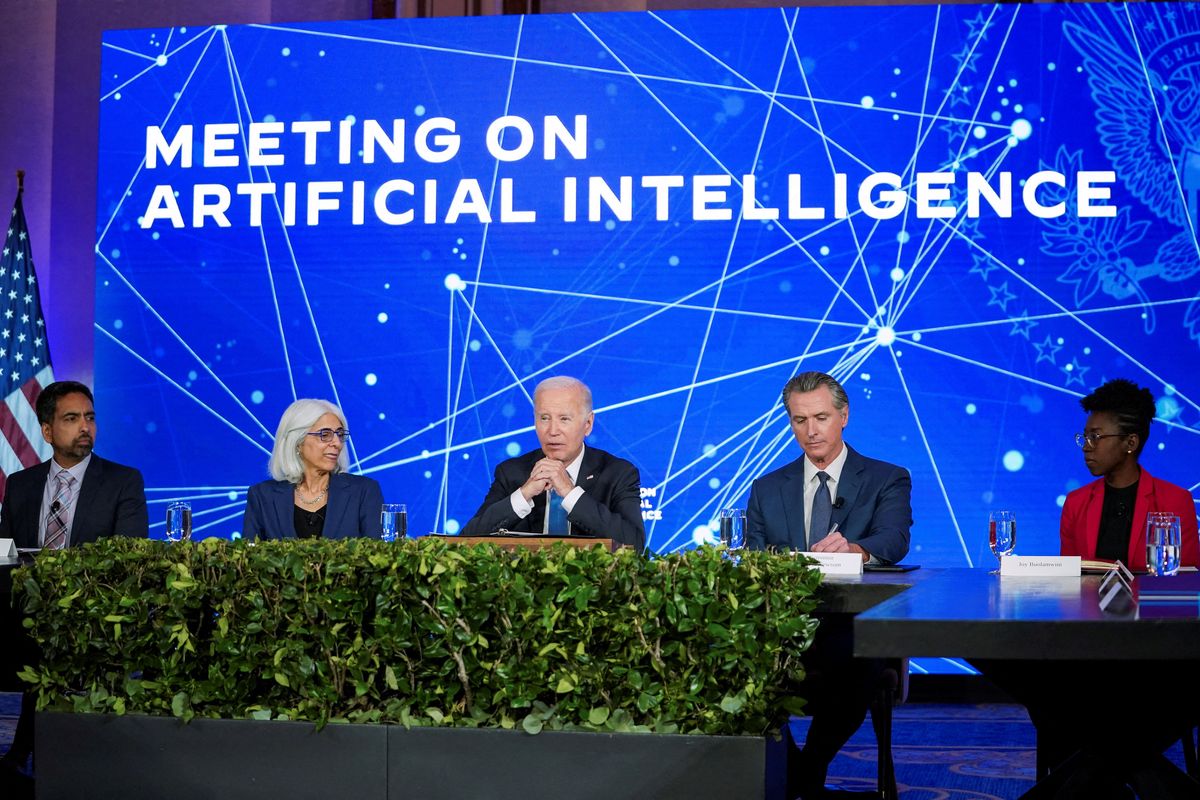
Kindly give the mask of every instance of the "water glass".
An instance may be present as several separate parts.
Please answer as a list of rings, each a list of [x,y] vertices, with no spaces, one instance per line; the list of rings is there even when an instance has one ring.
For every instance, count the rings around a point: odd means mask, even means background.
[[[729,550],[734,551],[742,549],[745,544],[745,538],[746,516],[744,510],[737,508],[726,508],[719,511],[719,531],[720,543]]]
[[[1168,512],[1151,512],[1147,515],[1146,530],[1147,566],[1149,574],[1159,576],[1172,576],[1178,573],[1180,565],[1181,523],[1178,515]]]
[[[172,542],[189,541],[191,534],[191,507],[189,501],[176,501],[169,504],[166,511],[166,538]]]
[[[999,561],[1003,556],[1010,555],[1015,548],[1016,540],[1016,527],[1015,514],[1010,511],[990,511],[989,520],[989,546]]]
[[[381,517],[382,533],[381,537],[383,541],[394,542],[398,538],[402,540],[407,537],[407,510],[405,504],[386,503],[382,505]]]

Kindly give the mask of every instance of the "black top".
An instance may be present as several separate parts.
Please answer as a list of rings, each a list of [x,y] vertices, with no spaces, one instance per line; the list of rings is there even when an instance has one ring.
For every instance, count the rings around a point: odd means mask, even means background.
[[[326,514],[326,506],[311,512],[307,511],[298,506],[294,506],[294,528],[297,538],[321,538]]]
[[[1132,518],[1139,482],[1135,481],[1131,486],[1118,489],[1105,484],[1104,496],[1095,556],[1097,559],[1129,561],[1128,553],[1133,522]]]

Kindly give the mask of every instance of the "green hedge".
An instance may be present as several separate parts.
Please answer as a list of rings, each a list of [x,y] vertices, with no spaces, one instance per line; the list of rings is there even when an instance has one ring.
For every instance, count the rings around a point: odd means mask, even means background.
[[[213,717],[470,726],[669,732],[762,735],[803,703],[793,693],[817,623],[808,616],[820,575],[802,560],[751,552],[735,565],[711,547],[649,561],[631,552],[566,547],[511,553],[489,545],[462,548],[431,538],[392,544],[370,540],[170,543],[113,538],[85,547],[45,553],[14,576],[14,593],[29,615],[24,622],[44,653],[40,663],[21,672],[43,709]]]

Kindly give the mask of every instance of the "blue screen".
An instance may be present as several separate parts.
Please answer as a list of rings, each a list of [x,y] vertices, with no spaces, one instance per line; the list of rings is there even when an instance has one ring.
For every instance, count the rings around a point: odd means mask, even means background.
[[[913,561],[948,566],[988,564],[987,512],[1010,508],[1019,520],[1018,553],[1053,554],[1064,495],[1090,480],[1072,436],[1084,426],[1078,398],[1108,379],[1125,376],[1154,391],[1160,414],[1141,462],[1154,474],[1197,491],[1200,319],[1197,197],[1200,187],[1200,15],[1189,4],[1065,5],[770,9],[208,27],[108,32],[104,39],[97,243],[96,382],[101,452],[144,471],[156,536],[168,500],[191,499],[198,537],[238,533],[247,485],[263,479],[279,414],[296,397],[324,397],[343,407],[351,433],[351,468],[380,480],[386,500],[408,504],[411,534],[458,531],[480,504],[499,461],[533,448],[531,392],[541,378],[568,373],[591,385],[597,416],[590,442],[640,467],[649,547],[666,553],[712,539],[718,509],[745,505],[753,479],[800,456],[778,393],[795,372],[823,370],[842,380],[851,398],[846,440],[862,453],[906,466],[913,473]]]

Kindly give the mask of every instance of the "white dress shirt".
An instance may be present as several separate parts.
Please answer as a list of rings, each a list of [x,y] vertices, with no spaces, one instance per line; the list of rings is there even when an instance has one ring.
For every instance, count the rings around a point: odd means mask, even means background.
[[[832,506],[837,500],[840,477],[847,457],[848,449],[843,441],[841,452],[823,469],[814,465],[806,456],[804,460],[804,512],[805,528],[809,548],[826,537],[830,531],[815,532],[811,530],[811,522],[813,502],[816,493],[821,485],[817,473],[824,470],[829,476],[826,484]]]

